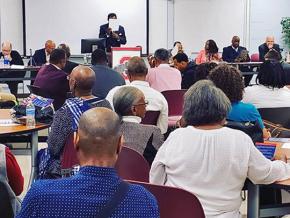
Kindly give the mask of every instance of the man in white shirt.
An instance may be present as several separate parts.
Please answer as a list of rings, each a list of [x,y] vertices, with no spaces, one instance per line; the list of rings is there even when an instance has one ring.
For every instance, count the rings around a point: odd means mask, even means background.
[[[160,128],[162,134],[167,133],[168,123],[168,104],[166,100],[163,95],[159,92],[150,87],[148,82],[145,81],[148,70],[145,63],[143,59],[139,57],[134,57],[129,60],[127,70],[128,76],[130,83],[128,86],[133,86],[141,90],[145,94],[145,98],[148,102],[146,109],[148,111],[161,111],[156,125]],[[114,93],[122,86],[118,86],[109,91],[106,99],[110,102],[113,108],[113,99]]]

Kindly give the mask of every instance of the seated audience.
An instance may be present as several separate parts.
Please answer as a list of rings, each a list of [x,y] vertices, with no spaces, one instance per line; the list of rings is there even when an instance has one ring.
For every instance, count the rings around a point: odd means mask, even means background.
[[[75,67],[69,77],[69,85],[72,95],[75,97],[67,99],[63,106],[55,113],[53,121],[51,126],[51,130],[48,136],[48,152],[50,157],[46,165],[43,173],[42,178],[57,178],[61,177],[61,171],[60,162],[66,141],[70,135],[77,131],[79,123],[79,119],[82,113],[91,108],[93,103],[94,106],[111,108],[110,103],[104,99],[101,99],[92,95],[92,88],[95,82],[95,75],[93,71],[88,67],[83,66]]]
[[[198,55],[195,60],[196,64],[200,64],[202,63],[214,61],[217,62],[221,61],[221,58],[218,52],[218,50],[219,50],[215,41],[210,39],[206,41],[204,49],[200,51]]]
[[[170,67],[169,62],[169,54],[168,50],[164,49],[157,49],[154,54],[155,64],[155,68],[150,68],[147,75],[146,80],[149,83],[150,87],[160,92],[167,90],[176,90],[181,89],[181,73],[177,69]]]
[[[194,83],[200,80],[202,80],[207,79],[210,72],[212,70],[218,66],[219,65],[215,62],[207,62],[205,63],[204,63],[197,65],[196,70],[195,76],[195,80]]]
[[[259,53],[259,60],[261,61],[265,61],[265,56],[270,49],[273,49],[280,53],[281,51],[279,45],[274,43],[274,37],[272,36],[267,36],[265,42],[266,43],[264,43],[258,47]]]
[[[224,92],[229,99],[231,103],[231,109],[227,117],[227,119],[234,121],[242,122],[253,121],[253,122],[258,121],[260,125],[261,129],[263,129],[263,138],[269,138],[270,134],[264,126],[261,116],[256,108],[253,104],[249,103],[245,103],[241,101],[243,97],[244,88],[244,84],[242,76],[239,71],[235,68],[231,66],[225,65],[227,64],[222,64],[217,67],[211,71],[209,75],[209,79],[219,88]]]
[[[37,74],[34,84],[35,86],[39,86],[46,96],[43,96],[54,99],[53,104],[56,111],[62,106],[65,101],[67,97],[67,92],[69,91],[69,87],[66,72],[63,71],[66,63],[66,52],[62,49],[56,49],[51,52],[49,64],[43,65]]]
[[[65,66],[63,70],[68,74],[70,74],[74,68],[78,66],[79,64],[76,63],[69,60],[69,59],[71,55],[70,51],[70,47],[67,45],[63,43],[64,44],[60,44],[58,47],[59,49],[63,49],[66,53],[67,59]]]
[[[37,66],[41,66],[46,63],[49,63],[51,52],[55,49],[56,45],[52,40],[47,40],[45,43],[45,47],[41,49],[35,51],[32,61],[32,65]]]
[[[290,165],[278,160],[272,161],[264,157],[262,153],[255,147],[250,137],[241,131],[224,127],[226,117],[231,107],[231,103],[224,93],[210,81],[203,80],[196,83],[189,89],[185,95],[185,99],[183,115],[187,127],[174,130],[158,151],[151,168],[150,175],[150,182],[161,185],[173,186],[184,189],[193,193],[197,196],[200,201],[205,212],[206,217],[215,217],[240,218],[239,209],[242,203],[241,192],[246,179],[248,178],[255,184],[268,184],[278,181],[290,178]]]
[[[239,45],[240,43],[240,38],[238,36],[234,36],[232,39],[232,44],[230,46],[226,47],[223,48],[222,58],[223,60],[224,61],[231,63],[236,62],[238,61],[236,60],[240,55],[243,50],[246,50],[246,48]],[[240,62],[239,60],[238,62]]]
[[[137,151],[142,155],[143,155],[150,165],[154,159],[157,151],[163,142],[163,136],[159,128],[155,126],[151,125],[144,125],[140,123],[146,112],[146,106],[148,102],[145,101],[145,97],[142,91],[134,87],[124,86],[117,90],[113,97],[113,101],[115,112],[122,118],[121,131],[123,135],[124,139],[124,145],[125,145]]]
[[[6,184],[7,182],[13,191],[14,191],[15,195],[19,195],[22,193],[24,184],[24,179],[22,175],[21,170],[14,156],[9,149],[9,148],[2,144],[0,144],[0,168],[1,176],[0,181],[3,182],[2,178],[6,178],[7,179]]]
[[[246,103],[251,103],[258,108],[271,108],[286,107],[290,107],[290,90],[285,86],[287,85],[286,80],[286,74],[280,62],[265,61],[260,67],[260,69],[256,79],[257,85],[247,87],[245,90],[244,96],[242,101]]]
[[[96,49],[92,54],[91,59],[92,66],[91,67],[92,69],[95,73],[96,80],[95,84],[93,88],[93,94],[98,97],[105,98],[110,90],[116,86],[118,86],[125,85],[125,81],[121,75],[119,73],[108,67],[108,61],[107,56],[104,50],[100,49]]]
[[[76,218],[99,217],[113,217],[111,218],[124,217],[158,218],[159,215],[157,203],[155,197],[143,187],[136,185],[132,185],[123,181],[118,175],[114,168],[118,155],[121,150],[122,136],[120,129],[121,121],[117,114],[110,110],[105,108],[95,108],[85,112],[81,117],[79,123],[79,129],[77,133],[76,148],[81,167],[79,172],[71,178],[67,178],[55,180],[40,180],[33,183],[22,204],[22,208],[18,217],[65,217]]]
[[[150,87],[148,82],[145,81],[148,69],[143,59],[139,57],[133,57],[128,61],[127,72],[130,83],[125,86],[132,86],[140,89],[143,93],[147,102],[148,100],[148,104],[146,108],[147,111],[161,111],[157,121],[157,125],[160,129],[162,134],[167,133],[168,123],[168,104],[166,100],[163,95],[159,92]],[[113,107],[113,97],[115,93],[120,87],[119,86],[112,89],[108,94],[106,98],[111,104]]]
[[[188,56],[184,53],[178,53],[173,57],[174,65],[181,73],[182,77],[181,88],[184,89],[188,89],[195,81],[195,76],[196,66],[197,66],[194,62],[190,61],[189,62]]]
[[[6,57],[9,61],[9,65],[24,65],[24,63],[20,55],[16,50],[12,50],[12,44],[13,43],[6,41],[2,43],[1,47],[2,49],[0,53],[0,59],[6,59]],[[1,78],[24,78],[26,72],[24,71],[22,72],[1,72],[0,76],[0,80],[1,82]],[[17,95],[18,87],[18,83],[23,82],[21,81],[7,81],[3,83],[5,83],[7,84],[11,93],[12,94],[16,96]]]
[[[286,85],[289,86],[290,84],[290,64],[286,62],[282,61],[282,57],[280,53],[273,49],[270,49],[268,53],[265,56],[265,60],[268,61],[266,60],[273,62],[281,62],[281,64],[286,75]]]

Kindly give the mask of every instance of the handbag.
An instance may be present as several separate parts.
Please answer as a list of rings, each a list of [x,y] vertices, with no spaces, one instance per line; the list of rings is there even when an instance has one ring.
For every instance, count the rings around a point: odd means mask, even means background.
[[[263,122],[265,126],[269,131],[271,133],[271,137],[274,138],[290,138],[290,129],[285,128],[280,124],[276,124],[271,122],[267,120],[263,120]]]
[[[263,136],[263,132],[260,126],[258,121],[253,121],[255,122],[249,121],[245,122],[241,122],[229,120],[227,120],[225,124],[225,126],[230,128],[240,130],[250,136],[254,144],[257,142],[264,142]]]

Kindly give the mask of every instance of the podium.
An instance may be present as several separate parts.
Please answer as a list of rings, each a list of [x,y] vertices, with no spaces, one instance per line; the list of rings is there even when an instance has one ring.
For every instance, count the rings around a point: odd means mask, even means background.
[[[141,47],[112,47],[112,68],[116,67],[116,66],[124,64],[132,57],[136,56],[141,57]]]

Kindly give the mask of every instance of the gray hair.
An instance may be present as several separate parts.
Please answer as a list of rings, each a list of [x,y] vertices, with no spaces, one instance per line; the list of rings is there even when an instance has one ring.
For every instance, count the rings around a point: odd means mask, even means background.
[[[187,125],[203,125],[216,123],[222,121],[227,115],[231,109],[231,104],[229,100],[226,95],[222,91],[222,90],[214,86],[213,82],[206,80],[200,80],[193,85],[185,94],[183,113],[183,117]]]
[[[154,54],[154,57],[159,60],[164,61],[168,61],[170,57],[170,53],[167,49],[161,48],[159,49],[157,49]]]
[[[148,69],[146,65],[144,60],[142,58],[135,56],[136,57],[132,57],[128,62],[127,69],[128,74],[133,75],[147,75]]]
[[[131,86],[124,86],[126,87],[122,87],[116,91],[113,97],[113,103],[115,112],[120,116],[124,116],[131,115],[131,109],[134,104],[139,101],[142,96],[144,95],[142,91],[135,87]]]

